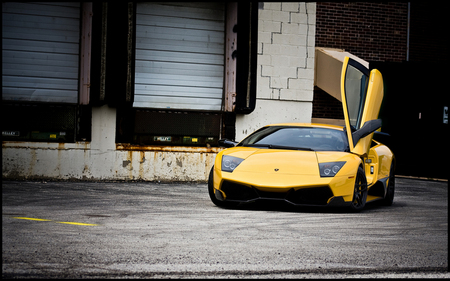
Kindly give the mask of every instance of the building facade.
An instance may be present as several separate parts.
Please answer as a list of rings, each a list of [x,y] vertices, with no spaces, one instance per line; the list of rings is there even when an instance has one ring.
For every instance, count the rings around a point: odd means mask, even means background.
[[[448,178],[448,164],[443,165],[426,149],[436,146],[442,154],[448,156],[448,93],[433,70],[448,62],[448,36],[444,35],[447,24],[443,4],[423,2],[224,2],[59,2],[35,3],[2,2],[2,178],[15,179],[148,180],[153,181],[205,181],[220,149],[217,144],[218,139],[225,138],[238,141],[267,123],[292,122],[315,122],[342,124],[343,116],[341,102],[328,92],[315,84],[317,49],[326,48],[348,52],[366,61],[370,68],[378,68],[384,76],[385,95],[380,114],[383,124],[382,130],[392,137],[380,140],[392,148],[397,158],[397,173],[403,175]]]
[[[116,2],[68,2],[32,3],[2,2],[2,178],[24,179],[150,180],[167,181],[205,181],[218,151],[217,140],[223,138],[238,140],[267,123],[278,122],[311,122],[314,75],[315,3],[293,2],[262,3],[204,2],[195,3],[149,2],[128,3]]]

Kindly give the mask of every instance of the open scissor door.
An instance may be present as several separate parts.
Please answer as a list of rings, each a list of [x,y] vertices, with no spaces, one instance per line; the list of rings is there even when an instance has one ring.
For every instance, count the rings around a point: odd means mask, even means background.
[[[375,69],[369,72],[366,67],[349,57],[345,57],[342,69],[341,80],[341,94],[347,134],[349,141],[349,147],[351,152],[362,156],[368,152],[373,136],[373,132],[381,126],[381,120],[377,120],[381,105],[384,93],[383,88],[383,79],[381,73]]]

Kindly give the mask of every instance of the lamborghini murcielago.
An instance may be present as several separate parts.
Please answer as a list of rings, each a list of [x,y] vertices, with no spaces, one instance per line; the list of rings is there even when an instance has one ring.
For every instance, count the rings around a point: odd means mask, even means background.
[[[217,155],[209,176],[208,189],[212,202],[221,207],[233,207],[243,203],[249,203],[261,200],[277,200],[300,206],[347,206],[351,209],[358,211],[365,207],[366,202],[380,200],[386,205],[391,205],[394,199],[395,183],[394,171],[395,165],[395,157],[389,148],[373,139],[373,133],[381,128],[381,120],[377,119],[383,97],[383,79],[381,73],[375,69],[371,71],[356,61],[346,57],[343,64],[341,79],[341,95],[346,126],[308,123],[287,123],[264,126],[251,134],[238,143],[227,140],[220,141],[221,145],[227,147]]]

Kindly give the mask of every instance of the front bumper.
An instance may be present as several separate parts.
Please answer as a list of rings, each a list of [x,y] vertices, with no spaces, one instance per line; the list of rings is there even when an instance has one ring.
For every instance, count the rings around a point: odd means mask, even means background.
[[[330,187],[325,185],[306,188],[305,187],[296,189],[295,188],[291,188],[286,192],[266,191],[271,189],[269,188],[257,188],[225,180],[222,183],[221,189],[215,191],[215,195],[218,200],[230,202],[243,203],[250,203],[262,200],[277,201],[283,201],[295,206],[347,206],[351,204],[351,202],[346,202],[343,196],[334,196],[334,195]]]

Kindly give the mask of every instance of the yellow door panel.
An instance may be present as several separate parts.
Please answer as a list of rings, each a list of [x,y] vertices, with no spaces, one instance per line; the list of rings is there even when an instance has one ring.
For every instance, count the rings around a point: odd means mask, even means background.
[[[368,121],[377,119],[380,109],[384,94],[383,83],[383,79],[381,73],[375,69],[371,71],[370,76],[367,92],[366,99],[361,120],[361,125]],[[373,135],[373,132],[371,134],[359,140],[355,147],[352,151],[353,152],[359,155],[363,155],[367,153],[370,147]]]
[[[370,77],[366,97],[366,101],[364,107],[362,116],[361,125],[362,125],[367,121],[373,120],[378,118],[378,116],[383,98],[384,94],[383,83],[383,79],[381,73],[375,69],[370,72]]]
[[[359,130],[368,122],[377,119],[383,97],[383,79],[381,73],[375,69],[369,73],[368,69],[356,61],[346,57],[344,60],[341,76],[341,93],[346,129],[349,142],[350,151],[359,155],[364,155],[368,153],[372,139],[373,133],[367,134],[354,134]],[[363,137],[360,138],[353,137],[358,135]]]

